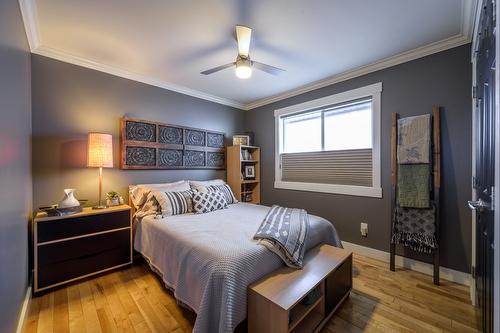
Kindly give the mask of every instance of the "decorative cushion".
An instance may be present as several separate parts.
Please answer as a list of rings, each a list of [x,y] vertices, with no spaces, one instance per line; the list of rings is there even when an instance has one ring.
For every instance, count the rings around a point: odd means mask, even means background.
[[[207,188],[207,192],[210,192],[219,191],[223,193],[228,204],[233,204],[238,203],[238,201],[235,197],[229,185],[225,184],[223,185],[210,185],[205,188]]]
[[[173,215],[177,215],[189,213],[193,212],[193,204],[192,197],[195,191],[191,190],[183,191],[169,192],[171,191],[163,192],[157,191],[153,192],[154,196],[158,202],[161,207],[161,213],[166,216]]]
[[[227,208],[227,202],[223,193],[219,191],[215,191],[211,192],[195,192],[192,198],[193,202],[193,211],[197,214],[205,213],[213,211]]]
[[[202,192],[207,192],[206,187],[212,185],[224,185],[225,183],[225,181],[221,179],[213,179],[215,180],[201,181],[189,181],[189,186],[190,184],[191,189],[196,190]]]
[[[149,192],[145,201],[141,206],[137,208],[136,212],[134,217],[141,219],[146,216],[151,215],[156,215],[161,212],[161,208],[158,202],[154,196],[152,192]]]
[[[189,183],[184,180],[176,182],[171,183],[153,184],[143,184],[133,185],[129,186],[129,194],[132,202],[136,208],[138,208],[146,203],[149,193],[152,191],[184,191],[190,189]]]

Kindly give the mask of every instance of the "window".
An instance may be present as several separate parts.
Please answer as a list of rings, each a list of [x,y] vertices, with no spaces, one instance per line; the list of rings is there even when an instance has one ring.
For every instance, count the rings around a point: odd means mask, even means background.
[[[283,125],[284,133],[283,137],[284,141],[284,152],[291,153],[310,151],[322,151],[322,137],[321,133],[322,123],[322,116],[320,112],[309,113],[289,116],[283,118]],[[302,133],[308,133],[308,136],[303,136]]]
[[[382,193],[380,182],[380,96],[382,83],[372,85],[281,109],[275,111],[276,131],[276,172],[275,187],[280,188],[354,195],[381,197]]]

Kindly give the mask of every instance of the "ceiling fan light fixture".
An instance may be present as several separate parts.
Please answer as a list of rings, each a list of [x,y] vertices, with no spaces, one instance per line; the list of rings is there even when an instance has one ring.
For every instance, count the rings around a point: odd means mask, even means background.
[[[236,76],[241,79],[247,79],[251,77],[252,73],[251,63],[250,60],[246,59],[238,59],[236,63],[236,67],[235,72]]]
[[[251,77],[254,68],[273,75],[279,75],[285,71],[285,70],[262,63],[250,60],[249,51],[252,33],[252,29],[248,27],[237,25],[236,28],[236,38],[238,45],[238,55],[236,61],[234,62],[219,66],[201,72],[202,75],[210,75],[230,67],[235,66],[235,76],[241,79],[247,79]]]

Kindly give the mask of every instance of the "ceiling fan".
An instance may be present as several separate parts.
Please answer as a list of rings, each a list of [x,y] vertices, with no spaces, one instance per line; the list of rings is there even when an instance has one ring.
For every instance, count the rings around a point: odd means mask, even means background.
[[[285,70],[259,62],[251,60],[249,55],[249,51],[251,39],[252,29],[246,26],[236,25],[236,36],[238,47],[238,55],[235,62],[230,63],[223,65],[201,72],[204,75],[209,75],[227,68],[235,66],[235,74],[239,79],[246,79],[252,76],[252,67],[273,75],[279,75],[285,71]]]

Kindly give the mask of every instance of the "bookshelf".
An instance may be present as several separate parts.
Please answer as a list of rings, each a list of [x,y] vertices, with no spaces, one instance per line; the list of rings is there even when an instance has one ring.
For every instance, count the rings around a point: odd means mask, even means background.
[[[227,147],[227,181],[236,197],[239,201],[257,204],[260,204],[260,147],[254,146],[236,145]],[[245,168],[248,166],[254,166],[254,177],[245,177]]]

